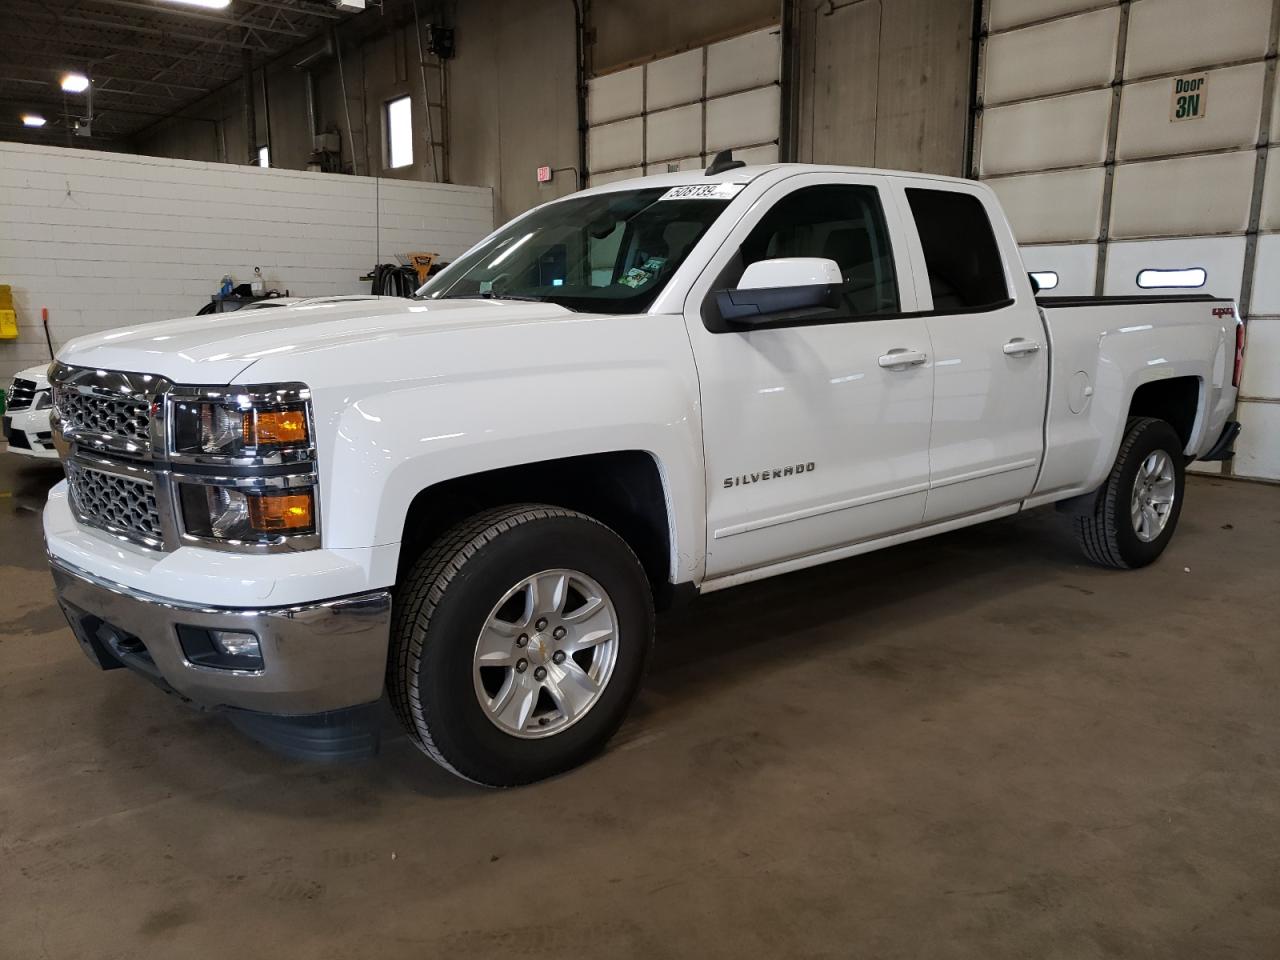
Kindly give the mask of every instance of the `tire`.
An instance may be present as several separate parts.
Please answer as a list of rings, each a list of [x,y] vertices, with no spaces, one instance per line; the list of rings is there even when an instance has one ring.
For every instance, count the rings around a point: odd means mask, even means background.
[[[597,753],[619,727],[639,687],[653,641],[654,607],[648,579],[637,557],[615,532],[585,515],[549,505],[515,505],[478,513],[446,533],[423,554],[396,590],[387,682],[391,702],[410,737],[428,756],[454,774],[483,786],[504,787],[534,782],[577,766]],[[549,612],[550,624],[530,604],[549,604],[560,595],[563,613]],[[587,614],[592,595],[603,602]],[[582,680],[583,675],[594,678],[596,693]],[[530,687],[539,689],[528,707]],[[509,658],[490,667],[492,657]],[[567,587],[556,589],[562,575]]]
[[[1078,541],[1086,557],[1095,564],[1114,568],[1131,569],[1148,565],[1159,557],[1172,537],[1180,515],[1185,489],[1185,473],[1181,439],[1168,423],[1157,418],[1130,418],[1112,471],[1086,510],[1074,518]],[[1172,499],[1161,521],[1153,522],[1149,515],[1145,522],[1133,518],[1135,486],[1141,482],[1139,474],[1153,463],[1166,464],[1171,478]],[[1169,488],[1166,480],[1151,489]]]

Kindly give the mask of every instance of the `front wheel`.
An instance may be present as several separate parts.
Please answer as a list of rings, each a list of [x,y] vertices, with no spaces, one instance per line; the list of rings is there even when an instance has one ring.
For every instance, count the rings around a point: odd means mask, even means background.
[[[460,777],[489,786],[512,786],[541,779],[580,764],[598,751],[618,728],[639,685],[653,637],[653,605],[647,578],[636,556],[616,533],[585,515],[550,506],[526,505],[500,508],[477,515],[454,528],[427,551],[398,588],[388,671],[388,690],[399,717],[412,738],[430,757]]]
[[[1149,564],[1159,557],[1171,539],[1179,518],[1185,487],[1185,474],[1181,440],[1169,423],[1153,418],[1130,419],[1114,465],[1106,481],[1096,494],[1090,509],[1075,518],[1078,540],[1086,556],[1094,563],[1117,568],[1136,568]]]

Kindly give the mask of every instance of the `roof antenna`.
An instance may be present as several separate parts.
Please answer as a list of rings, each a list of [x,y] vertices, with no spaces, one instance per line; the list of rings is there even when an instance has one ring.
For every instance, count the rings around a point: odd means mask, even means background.
[[[731,150],[726,150],[716,153],[710,165],[705,169],[705,176],[712,176],[729,170],[747,166],[745,161],[733,159]]]

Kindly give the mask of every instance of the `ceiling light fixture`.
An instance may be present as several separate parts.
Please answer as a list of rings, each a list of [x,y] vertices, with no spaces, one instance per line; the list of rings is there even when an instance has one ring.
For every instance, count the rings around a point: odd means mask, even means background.
[[[21,119],[24,126],[36,128],[44,126],[46,122],[45,118],[38,114],[27,113],[22,115]]]
[[[167,2],[200,7],[210,9],[226,9],[230,4],[231,0],[167,0]]]
[[[80,93],[85,91],[90,85],[90,81],[85,75],[77,73],[66,73],[61,79],[61,88],[64,92],[71,93]]]

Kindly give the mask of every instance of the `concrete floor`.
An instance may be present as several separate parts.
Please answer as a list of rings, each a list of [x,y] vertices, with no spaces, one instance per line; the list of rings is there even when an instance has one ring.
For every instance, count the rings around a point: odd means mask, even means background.
[[[634,714],[606,755],[582,770],[528,789],[487,793],[449,778],[397,736],[375,762],[324,768],[276,759],[213,717],[195,714],[127,672],[98,673],[84,660],[51,600],[36,512],[57,472],[0,460],[0,956],[70,958],[237,956],[282,958],[736,956],[804,957],[1277,958],[1280,945],[1280,488],[1195,477],[1172,549],[1151,569],[1122,574],[1085,567],[1050,511],[711,596],[661,623],[657,657]]]

